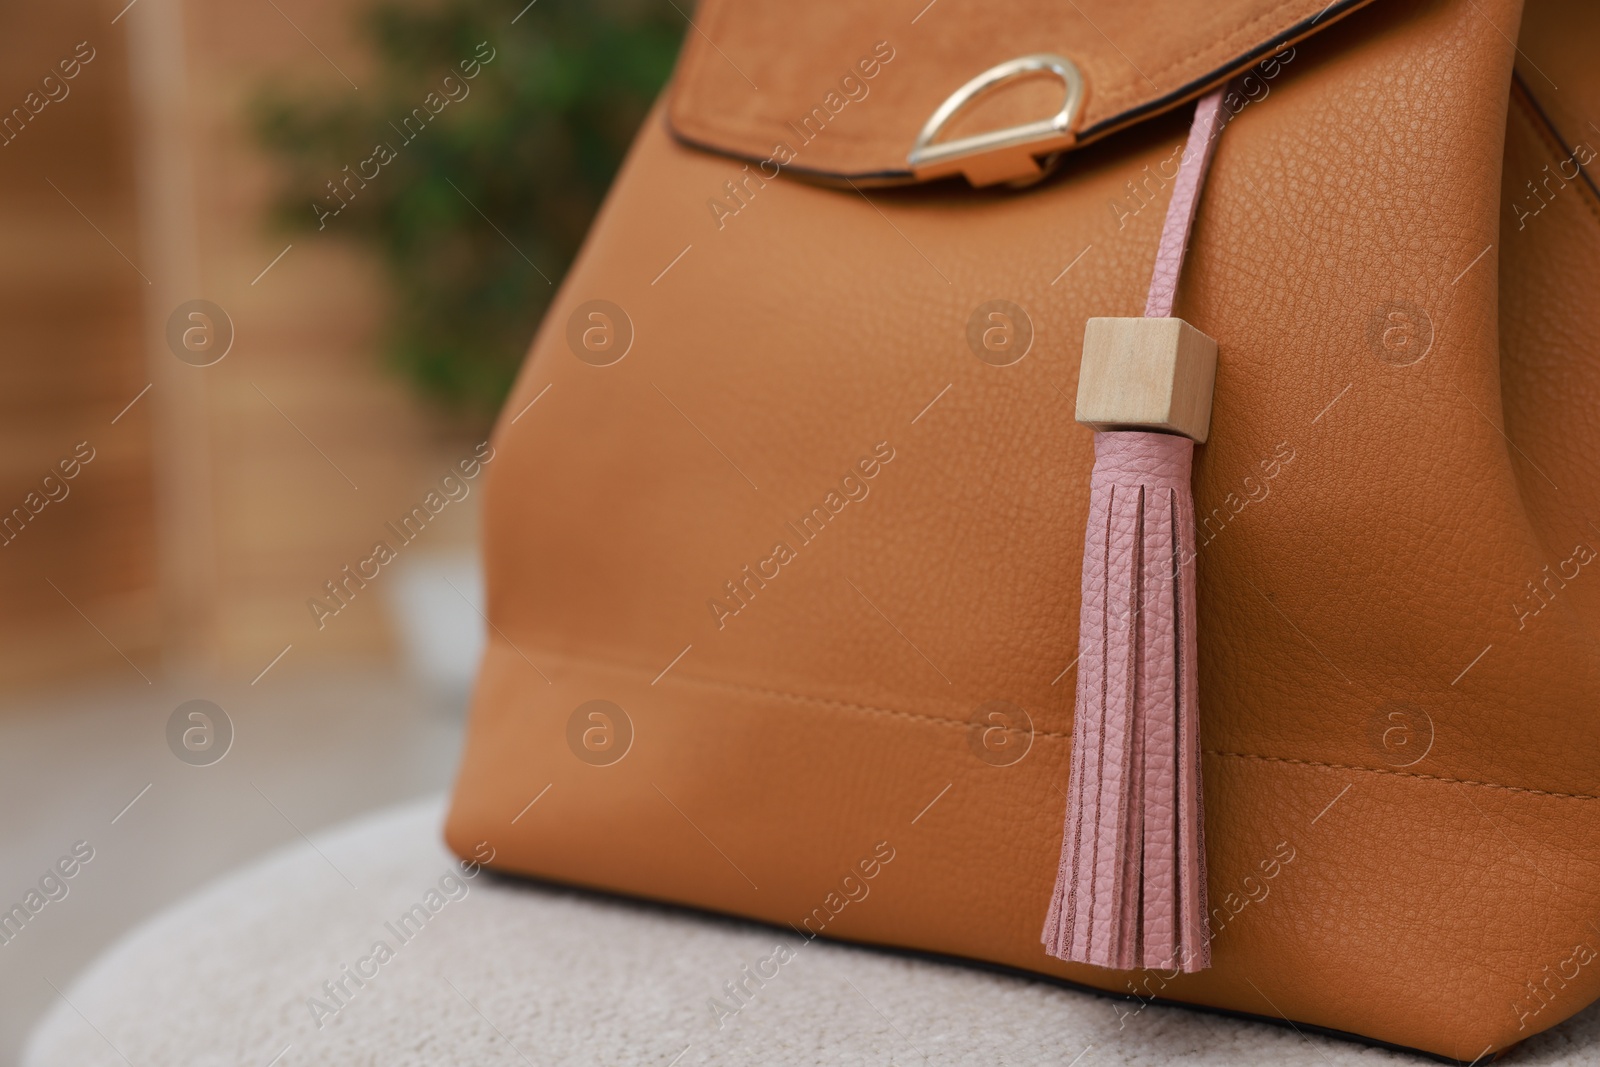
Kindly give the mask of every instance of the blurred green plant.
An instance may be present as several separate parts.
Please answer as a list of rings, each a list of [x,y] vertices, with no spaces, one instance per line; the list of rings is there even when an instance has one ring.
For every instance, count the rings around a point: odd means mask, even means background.
[[[426,394],[467,418],[485,418],[504,400],[531,337],[653,99],[669,75],[686,21],[669,0],[537,0],[512,22],[520,4],[494,0],[381,0],[361,20],[375,59],[358,92],[340,86],[315,94],[268,85],[252,104],[255,130],[286,172],[270,216],[281,227],[352,240],[377,252],[385,266],[393,301],[385,344],[388,360]]]

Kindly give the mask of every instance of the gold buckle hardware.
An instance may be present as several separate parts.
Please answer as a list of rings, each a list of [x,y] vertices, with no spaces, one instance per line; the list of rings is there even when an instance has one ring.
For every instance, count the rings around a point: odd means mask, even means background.
[[[1085,81],[1074,63],[1058,54],[1038,53],[1009,60],[980,73],[952,93],[929,118],[915,140],[907,161],[917,179],[924,180],[962,172],[974,187],[1007,182],[1024,182],[1042,177],[1044,169],[1035,157],[1068,147],[1077,139],[1073,128],[1085,100]],[[957,115],[983,95],[1008,82],[1039,73],[1055,74],[1064,83],[1065,97],[1059,111],[1050,118],[935,144],[935,139]]]

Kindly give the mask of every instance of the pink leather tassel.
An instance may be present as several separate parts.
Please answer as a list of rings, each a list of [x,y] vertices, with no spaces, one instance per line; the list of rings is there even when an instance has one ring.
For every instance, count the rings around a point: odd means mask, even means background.
[[[1209,966],[1197,723],[1193,498],[1189,482],[1193,441],[1175,434],[1118,431],[1096,434],[1080,620],[1080,656],[1066,822],[1059,873],[1043,937],[1048,953],[1063,959],[1119,969],[1154,967],[1196,970]]]
[[[1057,879],[1042,938],[1050,956],[1115,969],[1154,968],[1196,971],[1210,966],[1197,699],[1194,506],[1190,481],[1194,441],[1178,433],[1116,429],[1096,433],[1082,583],[1078,676],[1065,823]],[[1145,312],[1147,319],[1171,316],[1187,240],[1215,140],[1223,125],[1222,89],[1200,100],[1166,219]]]

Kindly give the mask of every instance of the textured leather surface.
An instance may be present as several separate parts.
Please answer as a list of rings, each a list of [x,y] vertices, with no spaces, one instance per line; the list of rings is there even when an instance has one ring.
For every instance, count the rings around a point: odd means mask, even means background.
[[[865,194],[782,179],[758,186],[729,214],[707,212],[740,164],[675,143],[658,120],[645,131],[553,308],[499,426],[486,506],[491,634],[447,834],[459,851],[489,839],[510,870],[787,923],[814,933],[987,960],[1102,987],[1330,1026],[1470,1060],[1566,1018],[1600,993],[1594,917],[1600,910],[1600,665],[1594,642],[1600,581],[1576,544],[1593,545],[1597,497],[1594,206],[1569,187],[1513,243],[1500,172],[1552,156],[1506,115],[1519,5],[1509,0],[1435,0],[1374,5],[1305,42],[1220,141],[1176,310],[1221,346],[1212,436],[1195,454],[1205,798],[1214,966],[1203,974],[1121,973],[1051,961],[1037,939],[1057,863],[1092,435],[1073,424],[1070,396],[1086,317],[1140,312],[1168,189],[1156,179],[1183,139],[1183,116],[1158,118],[1080,151],[1054,178],[1026,191],[973,191],[955,183]],[[596,367],[568,347],[568,320],[595,298],[621,306],[633,327],[626,358]],[[633,726],[625,756],[605,766],[580,758],[568,740],[573,711],[594,698],[615,702]],[[996,299],[1026,308],[1032,333],[1023,358],[1001,367],[966,343],[975,310]],[[1021,759],[996,758],[981,727],[999,700],[1026,712],[1032,735]],[[858,871],[884,840],[897,852],[863,899]]]
[[[1042,52],[1065,56],[1080,68],[1087,84],[1087,101],[1074,127],[1081,145],[1188,100],[1294,41],[1323,29],[1370,0],[1226,0],[1198,5],[1180,0],[1081,0],[1065,5],[1043,0],[955,0],[793,4],[782,0],[706,0],[695,13],[697,30],[686,39],[669,107],[669,125],[684,140],[756,161],[772,158],[778,145],[793,150],[790,170],[834,177],[911,180],[906,157],[917,135],[938,106],[970,78],[1013,57]],[[1055,79],[1035,79],[996,92],[947,129],[947,138],[1046,117],[1058,109],[1063,93]]]

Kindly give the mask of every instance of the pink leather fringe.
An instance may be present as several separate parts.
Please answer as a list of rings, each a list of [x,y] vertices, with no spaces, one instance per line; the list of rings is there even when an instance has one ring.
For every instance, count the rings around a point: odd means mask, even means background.
[[[1190,481],[1193,442],[1176,434],[1119,431],[1096,434],[1081,606],[1077,698],[1065,828],[1058,877],[1042,940],[1051,956],[1118,969],[1154,967],[1196,970],[1209,966],[1199,763],[1194,587],[1194,510]]]
[[[1042,938],[1049,955],[1115,969],[1154,968],[1196,971],[1210,966],[1197,709],[1194,504],[1190,485],[1193,442],[1179,435],[1138,431],[1097,432],[1083,571],[1077,689],[1065,823],[1057,879]],[[1223,120],[1221,88],[1200,100],[1167,213],[1145,311],[1147,317],[1169,317],[1205,173]]]

